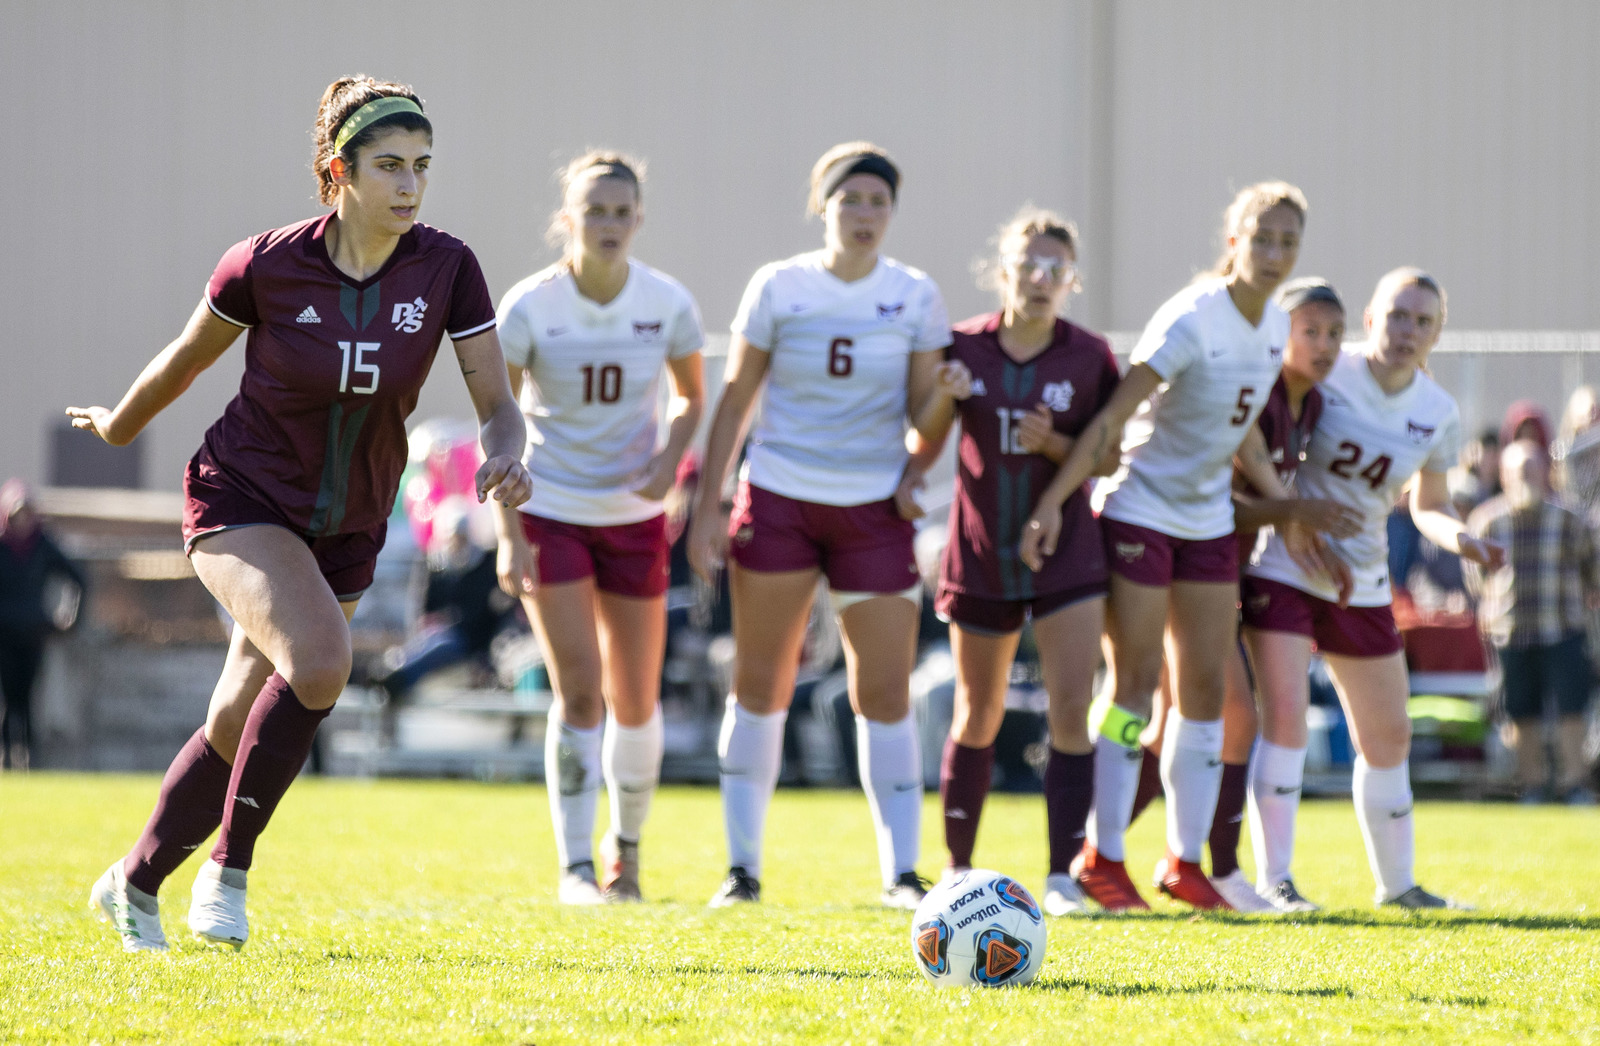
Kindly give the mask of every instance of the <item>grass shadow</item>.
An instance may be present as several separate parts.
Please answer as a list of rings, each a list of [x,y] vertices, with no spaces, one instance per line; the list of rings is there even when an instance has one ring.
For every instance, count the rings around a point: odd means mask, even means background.
[[[1283,923],[1287,924],[1428,929],[1459,929],[1492,927],[1532,931],[1600,931],[1600,916],[1569,914],[1501,914],[1486,912],[1438,911],[1405,913],[1390,909],[1378,911],[1337,910],[1298,914],[1266,919],[1225,918],[1236,924]]]

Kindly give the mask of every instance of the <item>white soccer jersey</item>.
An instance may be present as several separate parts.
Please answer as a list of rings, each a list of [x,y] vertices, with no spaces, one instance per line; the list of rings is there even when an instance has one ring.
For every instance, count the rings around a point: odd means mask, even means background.
[[[892,496],[904,466],[909,354],[943,348],[952,342],[948,315],[937,285],[924,273],[883,257],[867,277],[847,283],[825,270],[821,250],[764,266],[750,280],[731,330],[771,355],[760,413],[749,441],[745,477],[754,485],[791,498],[830,505],[865,504]]]
[[[1234,532],[1231,493],[1232,458],[1266,404],[1279,372],[1289,329],[1288,315],[1269,302],[1259,325],[1253,327],[1233,303],[1222,278],[1197,282],[1168,300],[1151,319],[1130,358],[1131,364],[1147,363],[1161,378],[1164,384],[1135,414],[1125,429],[1120,470],[1096,485],[1092,502],[1097,513],[1185,540],[1208,540]]]
[[[1329,540],[1335,551],[1350,565],[1355,583],[1352,606],[1382,606],[1392,601],[1388,573],[1387,518],[1404,485],[1420,470],[1444,472],[1456,463],[1461,429],[1455,400],[1426,374],[1419,371],[1407,388],[1391,396],[1385,393],[1371,373],[1363,351],[1345,351],[1321,388],[1324,408],[1294,482],[1301,497],[1332,499],[1356,509],[1362,517],[1362,531],[1350,539]],[[1338,595],[1325,578],[1306,575],[1288,555],[1280,536],[1268,534],[1247,573],[1276,580],[1330,601]]]
[[[628,278],[619,296],[603,306],[582,296],[565,265],[552,266],[517,283],[504,296],[498,310],[499,337],[507,360],[528,373],[519,395],[530,434],[525,461],[533,479],[533,494],[522,510],[540,516],[582,525],[615,525],[639,522],[661,513],[661,503],[640,498],[633,490],[660,442],[659,392],[664,360],[687,356],[702,348],[704,337],[696,302],[679,282],[637,261],[630,261]]]

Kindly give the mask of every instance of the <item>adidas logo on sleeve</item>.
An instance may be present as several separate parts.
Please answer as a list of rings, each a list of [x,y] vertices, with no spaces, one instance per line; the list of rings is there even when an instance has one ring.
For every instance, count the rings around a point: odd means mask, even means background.
[[[308,305],[298,316],[296,322],[306,324],[318,324],[322,321],[313,307]]]

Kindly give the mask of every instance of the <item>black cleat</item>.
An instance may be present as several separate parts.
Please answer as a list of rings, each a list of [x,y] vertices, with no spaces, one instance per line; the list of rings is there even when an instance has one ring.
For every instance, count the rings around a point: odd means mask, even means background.
[[[1410,910],[1431,910],[1429,909],[1468,911],[1474,910],[1471,906],[1432,894],[1417,884],[1400,895],[1382,902],[1384,906],[1395,906]]]
[[[1265,891],[1264,895],[1277,911],[1287,913],[1298,913],[1320,911],[1320,906],[1304,897],[1298,890],[1291,878],[1286,878]]]
[[[910,911],[917,909],[932,883],[911,870],[898,876],[894,882],[886,886],[881,896],[881,902],[886,907]]]
[[[761,887],[758,879],[749,875],[743,866],[732,866],[729,871],[728,876],[709,902],[709,907],[716,908],[727,907],[743,903],[759,903]]]

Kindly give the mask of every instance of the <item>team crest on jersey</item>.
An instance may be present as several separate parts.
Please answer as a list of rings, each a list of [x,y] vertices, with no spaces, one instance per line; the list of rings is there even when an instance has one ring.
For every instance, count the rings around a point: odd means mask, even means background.
[[[1053,411],[1064,412],[1069,410],[1073,398],[1074,388],[1071,381],[1064,381],[1046,384],[1043,388],[1041,396],[1044,403]]]
[[[410,303],[396,303],[393,310],[391,321],[396,331],[407,333],[414,333],[420,330],[424,321],[424,317],[428,304],[419,296]]]
[[[1142,558],[1146,548],[1145,542],[1125,542],[1117,541],[1114,547],[1119,558],[1125,562],[1132,563]]]
[[[987,394],[985,383],[981,377],[972,379],[970,387],[970,396],[983,396]]]
[[[1275,345],[1269,347],[1269,357],[1273,363],[1281,363],[1284,351],[1284,347]]]
[[[635,337],[640,340],[649,341],[656,339],[661,333],[662,325],[660,321],[645,323],[635,321],[632,325]]]
[[[904,303],[884,304],[881,303],[877,305],[877,313],[881,319],[890,320],[896,319],[902,314],[904,307]]]
[[[1414,443],[1420,445],[1426,444],[1436,431],[1436,426],[1425,426],[1408,419],[1407,424],[1407,434]]]

